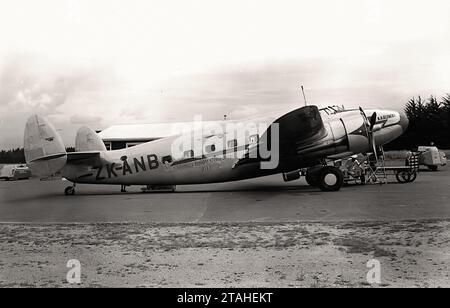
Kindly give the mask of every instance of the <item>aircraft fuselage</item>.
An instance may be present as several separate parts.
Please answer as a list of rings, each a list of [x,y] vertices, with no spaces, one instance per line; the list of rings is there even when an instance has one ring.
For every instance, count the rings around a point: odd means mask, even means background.
[[[217,122],[217,125],[223,128],[222,134],[201,134],[202,144],[208,144],[208,140],[214,138],[214,149],[211,146],[193,150],[187,149],[188,155],[184,157],[173,157],[173,146],[180,134],[123,149],[111,151],[101,151],[100,156],[100,162],[93,167],[78,163],[67,163],[62,171],[62,176],[75,183],[115,184],[128,185],[170,185],[193,184],[233,181],[290,171],[301,168],[313,166],[324,158],[342,157],[364,152],[370,152],[371,148],[368,139],[364,119],[361,115],[359,110],[349,110],[330,114],[322,112],[321,116],[326,132],[324,137],[312,143],[303,146],[299,145],[295,153],[282,157],[276,167],[271,169],[260,169],[260,160],[250,160],[243,164],[237,165],[245,156],[254,144],[251,134],[247,134],[240,140],[233,139],[225,126],[233,122],[225,121]],[[381,146],[393,140],[402,134],[408,123],[404,115],[395,111],[377,110],[377,119],[374,129],[375,144]],[[271,124],[274,118],[258,119]],[[376,111],[370,109],[369,115]]]

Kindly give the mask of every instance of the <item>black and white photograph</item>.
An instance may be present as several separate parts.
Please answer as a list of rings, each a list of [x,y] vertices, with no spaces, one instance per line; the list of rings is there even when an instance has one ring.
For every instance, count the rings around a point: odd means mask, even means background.
[[[280,289],[341,288],[450,288],[450,168],[446,165],[450,152],[450,2],[446,0],[294,0],[0,0],[0,288],[140,288],[173,290],[163,301],[173,304],[277,304]]]

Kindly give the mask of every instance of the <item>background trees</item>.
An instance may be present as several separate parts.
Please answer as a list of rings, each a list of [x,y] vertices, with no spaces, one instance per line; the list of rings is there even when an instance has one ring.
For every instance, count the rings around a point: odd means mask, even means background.
[[[1,150],[0,153],[0,164],[10,164],[21,163],[25,163],[24,149],[22,148],[16,148],[18,149],[6,150]],[[74,152],[76,148],[70,147],[69,147],[65,149],[68,152]]]
[[[438,148],[445,149],[450,149],[450,94],[446,94],[446,96],[439,99],[434,96],[431,96],[425,100],[420,97],[410,99],[406,105],[404,110],[409,119],[409,126],[407,131],[399,138],[385,147],[387,150],[392,149],[413,149],[420,145],[429,145],[432,141]]]
[[[6,150],[8,151],[2,150],[0,152],[0,163],[6,164],[15,163],[25,163],[25,160],[23,148],[16,148],[18,149]]]

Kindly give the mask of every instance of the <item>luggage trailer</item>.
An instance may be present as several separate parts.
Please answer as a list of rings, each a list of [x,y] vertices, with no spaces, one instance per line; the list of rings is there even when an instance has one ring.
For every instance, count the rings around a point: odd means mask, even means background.
[[[382,155],[376,160],[370,160],[370,155],[364,162],[366,167],[364,169],[363,175],[355,178],[348,174],[344,177],[344,182],[347,183],[354,182],[359,184],[372,183],[376,183],[381,184],[388,183],[388,177],[394,176],[398,183],[410,183],[416,180],[419,170],[419,154],[413,154],[410,158],[405,160],[405,166],[386,166],[384,153],[382,150]]]

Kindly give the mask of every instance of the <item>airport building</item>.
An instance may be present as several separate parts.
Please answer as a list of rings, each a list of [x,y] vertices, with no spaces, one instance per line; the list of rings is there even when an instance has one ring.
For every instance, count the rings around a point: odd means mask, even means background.
[[[192,127],[193,122],[175,122],[173,123],[157,123],[135,124],[128,124],[114,125],[107,128],[102,131],[97,132],[105,144],[107,150],[114,150],[131,147],[143,143],[171,136],[182,132],[182,128],[187,126]],[[210,123],[217,123],[212,121],[201,121],[203,125]]]
[[[171,127],[171,123],[164,123],[160,124],[133,124],[113,125],[100,132],[99,135],[105,144],[107,150],[114,150],[131,147],[138,144],[147,142],[170,136]]]

